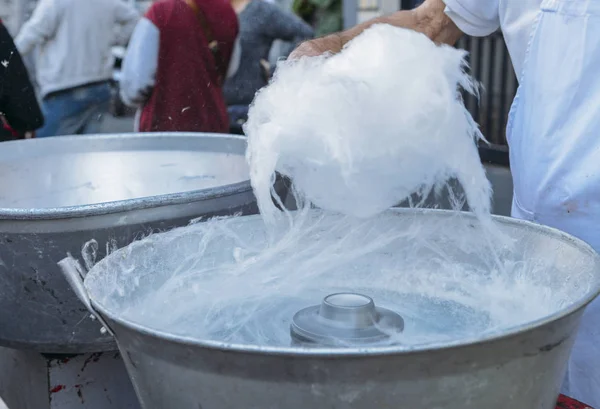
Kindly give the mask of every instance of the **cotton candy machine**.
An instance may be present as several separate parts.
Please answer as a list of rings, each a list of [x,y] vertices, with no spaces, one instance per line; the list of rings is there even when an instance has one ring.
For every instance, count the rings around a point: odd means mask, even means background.
[[[494,217],[505,246],[490,252],[488,233],[471,214],[437,210],[394,209],[366,221],[311,209],[300,234],[293,237],[295,246],[272,247],[260,216],[247,216],[198,224],[148,237],[108,256],[88,271],[73,257],[61,261],[61,268],[82,300],[115,337],[143,408],[266,409],[341,408],[554,409],[566,364],[584,308],[600,291],[600,261],[596,253],[582,242],[556,230],[503,217]],[[292,239],[284,234],[279,243]]]
[[[113,338],[100,332],[100,326],[90,318],[87,310],[75,296],[56,265],[66,252],[79,254],[84,243],[93,238],[97,243],[90,248],[90,254],[99,259],[112,249],[121,247],[149,233],[187,224],[194,217],[256,212],[255,200],[248,179],[248,168],[245,158],[246,140],[239,136],[177,133],[173,134],[138,134],[62,137],[3,143],[0,152],[0,273],[2,284],[0,295],[0,345],[12,348],[21,348],[47,353],[72,353],[97,352],[116,349]]]

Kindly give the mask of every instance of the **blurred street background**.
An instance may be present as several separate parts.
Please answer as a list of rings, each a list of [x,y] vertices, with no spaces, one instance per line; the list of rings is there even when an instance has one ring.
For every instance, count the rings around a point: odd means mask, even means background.
[[[483,91],[479,101],[472,97],[466,97],[467,106],[480,125],[485,137],[499,150],[506,150],[505,127],[510,104],[516,91],[517,83],[501,33],[497,33],[484,39],[464,37],[458,45],[470,52],[469,60],[475,77],[482,83]],[[347,28],[376,16],[387,14],[402,9],[410,9],[420,4],[423,0],[344,0],[342,6],[343,26]],[[0,0],[0,17],[13,36],[17,34],[22,26],[29,18],[36,5],[38,0]],[[102,127],[103,132],[128,132],[133,130],[133,120],[134,110],[113,104],[112,114],[107,117]],[[143,15],[153,2],[151,1],[122,0],[133,5]],[[288,13],[293,13],[294,0],[270,0]],[[35,72],[35,62],[33,56],[29,55],[23,57],[31,73]],[[275,41],[273,48],[281,47],[281,41]],[[113,99],[119,99],[117,94]]]

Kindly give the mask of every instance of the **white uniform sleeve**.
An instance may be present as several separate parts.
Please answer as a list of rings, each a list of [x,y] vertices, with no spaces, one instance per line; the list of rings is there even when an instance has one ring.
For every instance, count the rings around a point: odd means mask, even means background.
[[[129,106],[138,107],[144,104],[150,95],[155,84],[155,80],[158,64],[158,60],[160,37],[160,33],[157,27],[148,19],[142,18],[138,23],[134,31],[123,62],[122,73],[120,84],[120,92],[123,102]]]
[[[31,17],[23,26],[16,38],[15,43],[17,48],[21,54],[27,54],[37,46],[42,45],[51,38],[53,37],[58,27],[60,16],[60,6],[56,0],[40,0],[35,9]]]
[[[139,20],[140,16],[137,10],[131,5],[121,0],[117,0],[115,6],[115,18],[116,22],[119,26],[117,40],[117,44],[124,45],[128,42]]]
[[[446,7],[445,12],[453,21],[465,34],[477,37],[483,37],[491,34],[500,28],[499,9],[499,0],[444,0]],[[519,1],[527,1],[525,0],[516,0]]]
[[[226,78],[230,78],[234,76],[239,68],[240,63],[241,59],[241,44],[240,37],[239,34],[235,41],[233,50],[228,69],[227,73]]]

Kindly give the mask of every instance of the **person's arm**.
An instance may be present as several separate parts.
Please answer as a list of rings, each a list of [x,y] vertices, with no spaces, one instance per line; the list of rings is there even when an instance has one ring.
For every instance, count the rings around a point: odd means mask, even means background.
[[[40,0],[35,9],[31,17],[23,26],[16,38],[15,43],[20,53],[24,55],[32,51],[35,47],[43,44],[49,39],[53,37],[59,24],[61,11],[60,8],[61,6],[57,0]]]
[[[453,45],[459,40],[463,33],[445,12],[446,5],[443,0],[427,0],[416,9],[400,11],[390,15],[376,18],[345,31],[302,43],[290,56],[290,58],[298,58],[304,56],[317,56],[328,52],[337,54],[350,41],[359,35],[365,30],[375,24],[388,24],[399,27],[411,29],[423,33],[435,42]]]
[[[123,62],[120,84],[120,93],[123,101],[127,106],[137,107],[141,106],[147,101],[151,94],[155,84],[155,78],[158,65],[158,60],[160,37],[159,29],[147,18],[141,18],[134,31]]]
[[[230,60],[227,73],[226,74],[226,78],[232,78],[236,73],[238,71],[241,59],[241,51],[242,53],[240,35],[238,34],[235,41],[234,46]]]
[[[264,22],[262,29],[267,36],[274,40],[281,40],[289,42],[296,42],[308,39],[314,37],[314,29],[296,15],[281,9],[278,5],[264,4],[265,10],[265,15]]]
[[[45,121],[38,103],[33,85],[31,84],[27,70],[17,49],[10,35],[4,26],[0,23],[0,112],[12,129],[21,133],[29,131],[33,131],[41,127]]]
[[[126,45],[129,41],[133,33],[140,18],[138,11],[132,6],[122,0],[115,0],[115,22],[119,25],[116,45]]]

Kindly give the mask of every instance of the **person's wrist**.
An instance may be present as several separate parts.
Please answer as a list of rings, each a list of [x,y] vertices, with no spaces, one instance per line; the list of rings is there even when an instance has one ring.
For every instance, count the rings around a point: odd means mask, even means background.
[[[414,9],[414,17],[417,25],[416,30],[423,33],[435,42],[453,45],[459,40],[463,33],[445,13],[446,6],[444,0],[426,0],[422,5]]]
[[[345,38],[345,32],[338,32],[340,33],[335,33],[328,36],[330,42],[329,46],[331,50],[331,52],[336,53],[340,52],[349,40]]]
[[[307,56],[309,57],[318,56],[328,53],[335,54],[341,51],[345,43],[343,37],[344,33],[336,33],[303,42],[289,55],[288,59],[296,59]]]

